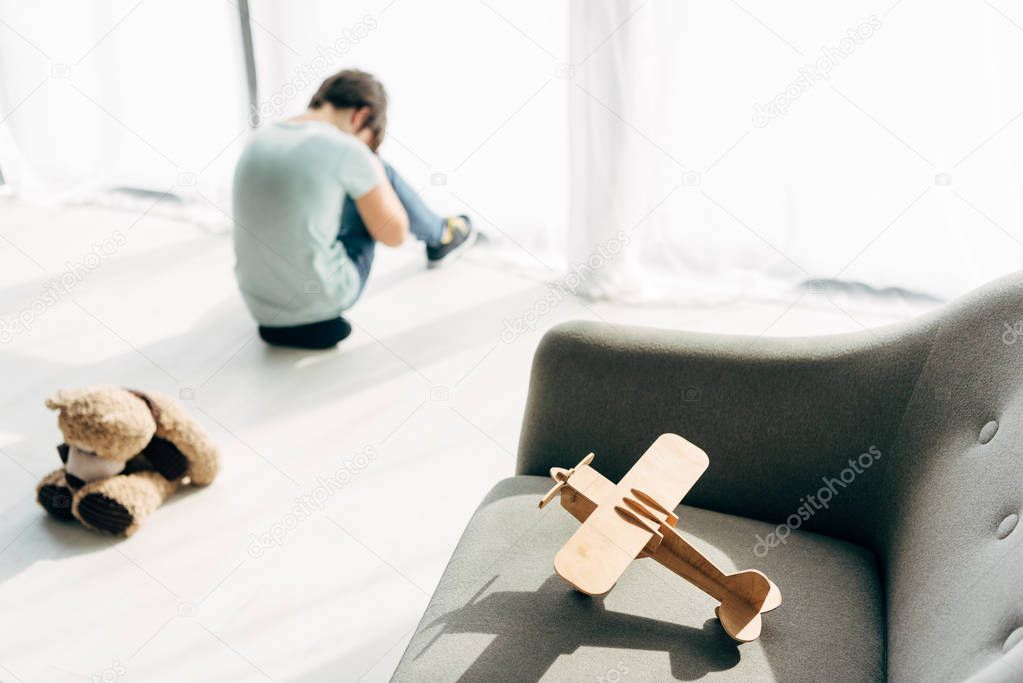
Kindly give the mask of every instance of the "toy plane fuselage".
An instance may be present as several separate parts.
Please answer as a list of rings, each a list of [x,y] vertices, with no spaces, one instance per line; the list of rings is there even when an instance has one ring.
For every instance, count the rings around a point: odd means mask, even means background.
[[[593,596],[608,593],[633,559],[652,558],[705,592],[721,604],[716,611],[724,629],[735,640],[746,642],[759,637],[762,621],[759,615],[781,605],[781,591],[765,576],[755,569],[727,575],[681,536],[675,528],[678,519],[672,511],[707,468],[709,461],[704,451],[679,436],[665,433],[661,435],[617,485],[591,467],[592,453],[571,470],[553,467],[550,473],[556,484],[539,503],[542,508],[560,492],[561,505],[580,522],[581,526],[555,557],[555,572],[582,592]]]

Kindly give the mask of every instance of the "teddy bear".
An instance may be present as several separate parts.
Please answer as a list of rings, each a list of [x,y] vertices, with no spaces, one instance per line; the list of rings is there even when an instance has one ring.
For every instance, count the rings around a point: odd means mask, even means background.
[[[90,529],[126,537],[132,535],[152,512],[181,485],[208,485],[215,479],[219,466],[218,449],[202,428],[174,398],[155,392],[144,392],[106,385],[100,385],[76,390],[60,390],[46,400],[46,407],[58,411],[58,425],[64,441],[56,448],[64,466],[45,476],[37,487],[37,501],[48,513],[62,520],[76,519]]]

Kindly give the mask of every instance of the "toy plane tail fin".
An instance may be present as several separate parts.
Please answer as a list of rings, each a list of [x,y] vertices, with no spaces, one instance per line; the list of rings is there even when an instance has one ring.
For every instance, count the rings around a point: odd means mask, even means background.
[[[756,570],[748,570],[725,576],[724,584],[729,594],[716,611],[718,617],[725,631],[734,639],[741,642],[746,642],[756,639],[760,634],[762,623],[761,614],[774,609],[781,604],[781,595],[779,589],[763,574]]]

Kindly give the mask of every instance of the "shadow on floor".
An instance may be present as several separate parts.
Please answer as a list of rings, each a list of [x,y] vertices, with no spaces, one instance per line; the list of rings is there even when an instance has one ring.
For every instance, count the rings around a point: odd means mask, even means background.
[[[39,508],[38,515],[28,521],[20,533],[10,540],[0,553],[0,584],[26,570],[35,563],[56,561],[72,557],[105,550],[124,540],[118,537],[109,536],[88,530],[76,521],[63,521],[55,519]],[[46,531],[42,538],[35,537],[29,548],[18,548],[16,542],[23,536],[32,533],[32,527],[40,526]]]

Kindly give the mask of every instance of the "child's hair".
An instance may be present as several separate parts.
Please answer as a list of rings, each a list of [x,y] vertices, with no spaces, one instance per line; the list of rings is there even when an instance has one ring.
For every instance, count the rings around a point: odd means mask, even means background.
[[[369,113],[364,125],[372,134],[369,146],[375,152],[383,140],[386,123],[387,95],[383,85],[372,75],[363,71],[351,69],[341,71],[325,80],[310,101],[309,108],[318,109],[327,103],[338,109],[347,108],[368,108]]]

